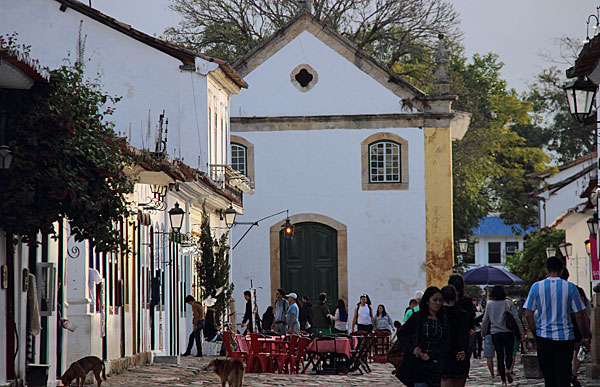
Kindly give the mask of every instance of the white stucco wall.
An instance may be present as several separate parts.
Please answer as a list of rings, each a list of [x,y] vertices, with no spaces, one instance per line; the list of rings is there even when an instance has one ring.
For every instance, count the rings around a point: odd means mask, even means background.
[[[308,32],[304,31],[249,74],[243,77],[251,87],[232,99],[231,116],[291,116],[345,114],[359,114],[396,113],[407,112],[401,109],[400,98]],[[299,92],[290,80],[290,73],[300,64],[309,64],[317,73],[319,81],[307,92]]]
[[[545,202],[540,200],[540,224],[543,226],[549,226],[561,215],[568,210],[585,201],[585,199],[580,198],[581,193],[588,187],[591,172],[584,176],[577,179],[555,192],[551,190],[543,192],[539,196],[545,199]],[[591,159],[572,167],[565,169],[555,175],[545,179],[545,183],[549,185],[557,183],[577,174],[595,162],[595,159]]]
[[[422,130],[417,128],[380,130],[397,134],[408,141],[409,190],[363,191],[361,187],[361,141],[373,134],[374,130],[325,130],[235,133],[254,144],[256,180],[256,194],[244,197],[245,215],[238,217],[238,221],[252,221],[288,208],[291,214],[314,213],[327,216],[347,226],[348,248],[348,276],[349,302],[351,309],[362,293],[369,293],[374,304],[383,303],[393,319],[400,319],[408,302],[415,292],[425,288],[425,234],[424,143]],[[249,288],[251,278],[257,290],[260,315],[271,301],[269,227],[286,217],[282,215],[262,222],[249,233],[231,255],[235,287],[234,298],[243,301],[243,291]],[[232,244],[236,243],[247,227],[237,226],[232,231]],[[236,306],[240,322],[245,303],[237,301]]]
[[[39,60],[41,64],[53,69],[65,63],[65,59],[75,60],[80,23],[82,21],[81,33],[85,40],[85,69],[87,77],[94,78],[99,76],[105,92],[111,95],[122,97],[113,115],[105,118],[116,123],[115,130],[128,138],[132,145],[138,148],[148,148],[153,151],[159,116],[164,110],[169,122],[167,151],[173,157],[182,157],[188,165],[206,171],[208,160],[207,105],[207,77],[198,73],[180,70],[181,61],[146,45],[83,15],[69,8],[64,13],[59,10],[60,4],[53,0],[30,0],[4,3],[0,15],[0,34],[6,35],[15,31],[19,33],[18,42],[31,46],[31,56]]]

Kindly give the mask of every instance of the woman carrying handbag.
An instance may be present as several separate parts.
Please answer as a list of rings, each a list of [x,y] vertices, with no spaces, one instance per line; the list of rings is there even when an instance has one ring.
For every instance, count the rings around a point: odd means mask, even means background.
[[[425,292],[419,306],[419,311],[413,314],[402,327],[398,335],[398,340],[404,351],[404,359],[395,376],[408,387],[414,387],[425,384],[429,387],[435,387],[440,386],[443,367],[443,357],[448,351],[450,343],[450,334],[448,324],[442,309],[443,298],[440,289],[436,287],[429,287]]]

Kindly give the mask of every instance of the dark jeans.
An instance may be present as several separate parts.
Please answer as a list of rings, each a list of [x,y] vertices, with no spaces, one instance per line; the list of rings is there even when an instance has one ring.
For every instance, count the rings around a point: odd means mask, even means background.
[[[570,386],[570,379],[572,367],[572,361],[574,344],[573,340],[564,341],[552,340],[539,337],[536,339],[537,351],[537,355],[541,371],[544,377],[546,387],[566,387]]]
[[[480,331],[475,333],[475,346],[474,357],[476,358],[480,358],[481,356],[483,344],[481,333]]]
[[[497,357],[498,363],[498,371],[500,375],[503,382],[506,381],[506,374],[505,370],[511,366],[513,360],[514,338],[514,334],[511,332],[504,332],[492,334],[492,339]]]
[[[191,332],[191,333],[188,340],[188,344],[186,352],[188,354],[190,354],[193,347],[195,340],[197,351],[197,355],[202,355],[203,353],[201,339],[201,332],[204,326],[204,321],[200,321],[197,325],[197,328]]]

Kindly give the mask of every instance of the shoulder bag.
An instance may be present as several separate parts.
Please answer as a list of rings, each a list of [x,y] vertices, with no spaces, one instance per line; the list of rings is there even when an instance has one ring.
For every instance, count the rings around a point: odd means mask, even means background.
[[[504,316],[506,327],[512,331],[517,338],[521,335],[518,325],[511,311],[511,305],[509,300],[505,300],[506,309],[504,313]]]

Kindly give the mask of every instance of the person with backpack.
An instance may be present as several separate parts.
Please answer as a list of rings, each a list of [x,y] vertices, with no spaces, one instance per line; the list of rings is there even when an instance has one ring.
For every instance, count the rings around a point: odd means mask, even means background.
[[[335,315],[329,315],[328,317],[332,318],[335,322],[334,325],[334,329],[335,333],[348,333],[348,311],[346,307],[345,303],[343,299],[339,299],[337,305],[336,312],[335,310]]]
[[[195,301],[195,298],[191,295],[187,295],[185,298],[185,303],[191,306],[193,314],[193,330],[189,336],[188,345],[186,350],[181,356],[189,356],[193,347],[195,340],[197,351],[197,357],[203,357],[202,346],[201,332],[204,327],[205,320],[204,313],[204,309],[201,303]]]
[[[355,327],[359,331],[363,331],[368,333],[372,333],[374,325],[374,320],[373,313],[370,301],[367,294],[360,295],[360,300],[355,309],[353,321],[352,326],[352,331],[355,331]]]
[[[247,327],[245,331],[246,335],[248,333],[252,333],[254,332],[253,327],[252,314],[252,310],[251,293],[249,290],[245,290],[243,294],[246,301],[245,313],[242,320],[241,326],[243,329],[247,323]]]
[[[278,288],[275,294],[276,299],[275,302],[275,316],[272,329],[275,332],[280,335],[287,335],[287,327],[285,322],[287,311],[289,307],[289,303],[288,300],[284,299],[285,292],[284,289]]]

